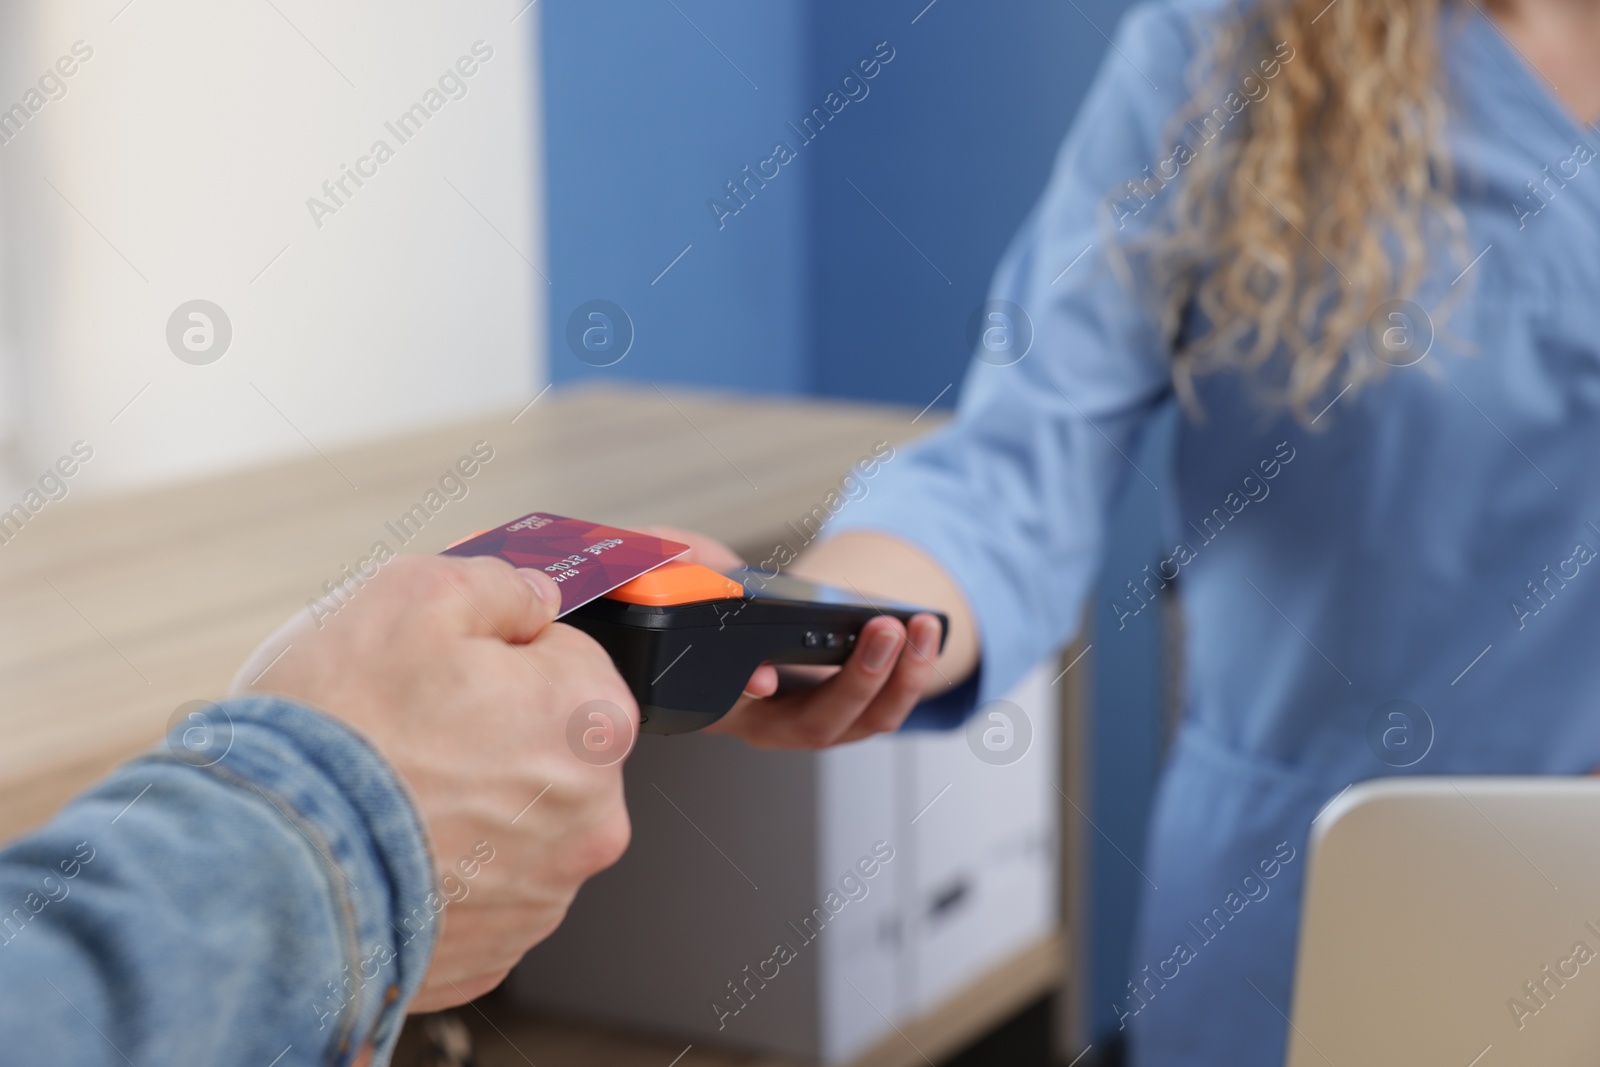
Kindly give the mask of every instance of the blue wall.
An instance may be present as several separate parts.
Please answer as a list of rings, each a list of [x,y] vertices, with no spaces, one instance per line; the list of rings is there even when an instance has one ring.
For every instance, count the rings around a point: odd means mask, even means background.
[[[1054,153],[1104,53],[1126,0],[935,1],[766,0],[757,6],[721,0],[544,0],[543,25],[551,292],[551,374],[558,383],[598,377],[925,404],[960,377],[968,359],[964,330],[971,312],[984,300],[993,266],[1044,185]],[[1116,1029],[1111,1004],[1122,994],[1141,878],[1117,850],[1139,860],[1161,744],[1162,632],[1154,615],[1120,633],[1108,612],[1096,607],[1092,764],[1095,769],[1091,871],[1088,1004],[1098,1032]],[[1156,557],[1157,499],[1141,480],[1119,506],[1098,606]],[[567,344],[567,319],[578,305],[598,298],[620,305],[633,321],[637,339],[627,357],[607,368],[586,364]],[[895,56],[808,142],[788,127],[819,106],[882,41]],[[796,152],[769,181],[744,185],[742,205],[724,187],[769,157],[780,139]],[[1153,434],[1138,462],[1148,471],[1164,470],[1170,435]]]
[[[1044,184],[1052,157],[1101,55],[1124,0],[1050,0],[981,5],[963,0],[903,0],[871,5],[835,0],[768,0],[760,6],[703,0],[545,0],[542,9],[551,292],[551,373],[556,382],[606,377],[925,403],[958,377],[966,361],[965,321],[984,298],[994,264]],[[578,359],[566,341],[567,318],[580,303],[612,300],[635,322],[636,344],[621,363],[598,369]],[[809,145],[789,131],[884,40],[895,56]],[[782,138],[798,155],[720,227],[707,203],[767,157]],[[659,281],[651,282],[687,246],[689,250]]]
[[[1078,0],[1079,11],[1059,0],[992,3],[940,0],[911,25],[928,0],[878,5],[823,0],[819,5],[827,31],[819,36],[812,72],[818,85],[835,80],[865,44],[888,38],[898,53],[855,118],[819,158],[815,182],[816,264],[813,279],[817,343],[811,385],[819,394],[924,404],[958,378],[970,355],[965,335],[969,316],[985,300],[993,268],[1044,186],[1054,154],[1098,65],[1105,43],[1084,14],[1109,32],[1125,4],[1120,0]]]
[[[809,391],[811,385],[809,173],[784,173],[750,208],[719,231],[706,204],[739,170],[765,156],[810,80],[809,24],[813,13],[805,0],[764,0],[760,5],[669,0],[544,0],[542,11],[550,293],[550,374],[557,383],[588,377],[615,377],[785,393]],[[605,299],[622,307],[634,322],[635,344],[622,362],[599,370],[578,359],[566,342],[567,318],[582,302]],[[651,283],[688,246],[678,264]]]

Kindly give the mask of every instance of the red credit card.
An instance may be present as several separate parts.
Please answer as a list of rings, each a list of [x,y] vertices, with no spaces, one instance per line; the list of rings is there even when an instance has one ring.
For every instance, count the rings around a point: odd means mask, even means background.
[[[545,513],[532,513],[500,527],[474,535],[445,549],[442,554],[458,556],[497,556],[520,568],[537,568],[557,581],[562,593],[560,616],[689,551],[688,545],[633,531]]]

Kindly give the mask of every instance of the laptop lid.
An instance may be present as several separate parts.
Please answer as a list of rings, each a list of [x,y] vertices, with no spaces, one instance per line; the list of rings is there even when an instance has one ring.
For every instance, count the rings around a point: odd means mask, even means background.
[[[1294,988],[1287,1067],[1414,1067],[1418,1065],[1584,1067],[1600,1062],[1600,778],[1404,778],[1363,782],[1336,798],[1314,821]]]

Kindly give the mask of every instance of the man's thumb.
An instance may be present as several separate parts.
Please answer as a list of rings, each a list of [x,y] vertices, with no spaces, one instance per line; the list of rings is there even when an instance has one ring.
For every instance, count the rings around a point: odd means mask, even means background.
[[[533,590],[535,597],[539,604],[545,621],[553,621],[560,610],[561,602],[561,591],[559,586],[550,576],[539,570],[528,568],[517,568],[516,572]]]

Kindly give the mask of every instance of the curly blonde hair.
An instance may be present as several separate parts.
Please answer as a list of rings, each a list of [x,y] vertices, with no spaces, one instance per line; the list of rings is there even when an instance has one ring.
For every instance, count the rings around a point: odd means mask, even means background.
[[[1436,41],[1445,0],[1257,0],[1239,5],[1216,25],[1190,77],[1192,101],[1175,119],[1178,133],[1203,127],[1224,101],[1249,94],[1227,132],[1193,151],[1164,219],[1135,243],[1159,297],[1163,328],[1174,341],[1174,375],[1180,395],[1196,411],[1194,377],[1223,369],[1243,370],[1269,401],[1289,408],[1302,423],[1339,382],[1360,385],[1385,369],[1361,336],[1379,303],[1415,294],[1433,248],[1459,247],[1462,222],[1450,194],[1451,172],[1443,147],[1444,98]],[[1182,337],[1183,315],[1197,311],[1203,324],[1196,336]],[[1270,69],[1271,83],[1257,95],[1246,78],[1260,86]]]

